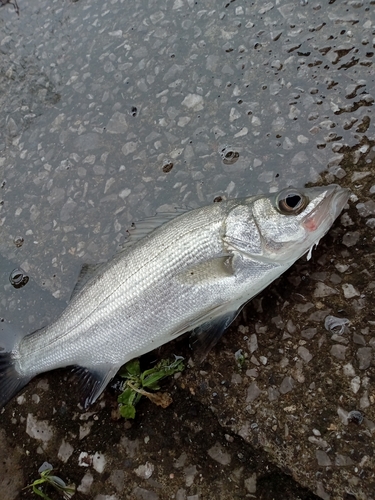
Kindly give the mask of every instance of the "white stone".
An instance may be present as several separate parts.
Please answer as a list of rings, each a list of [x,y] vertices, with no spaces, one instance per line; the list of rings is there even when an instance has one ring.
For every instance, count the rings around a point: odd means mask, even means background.
[[[353,365],[351,363],[349,363],[345,365],[344,364],[343,371],[346,376],[352,377],[355,377],[355,371]]]
[[[62,440],[62,442],[58,451],[58,457],[62,462],[66,463],[72,454],[74,450],[73,446],[64,440]]]
[[[84,494],[88,494],[94,479],[91,473],[89,472],[87,472],[83,477],[81,481],[81,484],[77,487],[77,491],[79,491],[83,493]]]
[[[355,289],[353,285],[349,284],[343,284],[342,287],[344,294],[345,298],[349,299],[358,296],[360,296],[360,293]]]
[[[361,384],[360,377],[357,376],[353,378],[350,383],[351,387],[352,390],[354,394],[357,394],[358,390],[359,392],[360,386]]]
[[[137,476],[143,479],[149,479],[152,475],[154,471],[155,468],[153,464],[149,462],[146,462],[143,466],[143,464],[134,470]]]
[[[27,418],[26,427],[26,432],[29,436],[33,438],[44,442],[45,443],[49,441],[53,435],[53,429],[46,420],[42,420],[38,421],[32,414],[28,414]]]
[[[102,454],[98,452],[96,452],[93,456],[92,461],[93,467],[98,473],[102,473],[103,472],[105,467],[106,461],[104,454]]]
[[[197,94],[188,94],[184,99],[182,102],[182,106],[183,105],[190,109],[194,109],[196,111],[203,109],[203,97]]]

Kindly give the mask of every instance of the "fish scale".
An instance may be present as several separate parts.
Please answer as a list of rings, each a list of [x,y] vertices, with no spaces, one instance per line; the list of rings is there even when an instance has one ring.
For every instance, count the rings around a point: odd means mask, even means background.
[[[146,308],[153,294],[167,299],[162,308],[168,306],[168,300],[175,301],[174,295],[182,291],[174,286],[175,293],[165,293],[167,288],[171,286],[170,279],[183,269],[197,263],[198,259],[197,252],[200,259],[210,259],[215,249],[219,253],[223,251],[222,241],[217,237],[218,231],[202,231],[202,225],[212,225],[212,215],[209,222],[203,216],[189,224],[191,212],[186,214],[184,224],[179,224],[176,232],[175,223],[171,222],[169,230],[161,237],[157,234],[147,242],[143,242],[140,250],[136,247],[132,248],[126,259],[120,258],[109,270],[105,269],[74,299],[70,306],[54,324],[24,340],[21,353],[37,349],[43,350],[43,356],[37,365],[33,362],[35,372],[43,371],[54,362],[56,367],[82,363],[85,357],[97,351],[100,344],[105,342],[106,332],[112,331],[111,339],[114,349],[100,354],[100,362],[104,363],[109,362],[121,364],[131,358],[125,357],[127,353],[133,353],[143,345],[143,336],[147,340],[157,335],[158,331],[154,332],[144,328],[141,319],[147,325],[146,317],[149,312]],[[50,334],[55,338],[54,342],[50,342],[50,348],[46,350],[45,339]],[[173,326],[173,318],[165,315],[162,309],[157,313],[164,315],[165,321]],[[70,337],[78,337],[73,350],[69,342]],[[80,311],[86,311],[85,318],[77,322]],[[22,364],[20,369],[25,372],[32,367]],[[62,352],[56,353],[57,345],[63,343]],[[108,290],[107,297],[103,298],[103,290]],[[78,340],[82,332],[85,336]],[[171,246],[173,251],[168,251]]]
[[[333,186],[297,190],[292,188],[276,193],[226,201],[175,215],[159,215],[153,224],[152,219],[138,225],[125,246],[113,259],[79,281],[77,290],[63,313],[52,324],[19,340],[10,352],[0,353],[0,405],[4,403],[36,374],[64,366],[77,365],[82,381],[82,395],[85,406],[94,402],[122,364],[155,348],[188,331],[194,330],[206,351],[213,345],[247,302],[281,274],[314,245],[328,230],[348,199],[348,190]]]

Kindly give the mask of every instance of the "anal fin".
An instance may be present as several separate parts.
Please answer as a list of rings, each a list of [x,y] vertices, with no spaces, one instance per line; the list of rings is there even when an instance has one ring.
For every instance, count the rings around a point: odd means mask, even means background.
[[[81,403],[85,409],[94,403],[117,372],[120,366],[116,366],[105,364],[88,367],[77,366],[72,369],[79,376],[79,390],[81,398]]]

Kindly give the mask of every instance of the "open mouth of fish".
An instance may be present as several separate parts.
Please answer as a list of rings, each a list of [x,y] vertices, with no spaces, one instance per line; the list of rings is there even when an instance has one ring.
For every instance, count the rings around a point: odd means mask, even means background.
[[[313,232],[320,227],[327,226],[327,230],[338,216],[347,202],[350,196],[350,190],[337,185],[333,185],[329,187],[332,188],[324,197],[311,213],[304,220],[303,224],[306,230]]]
[[[337,185],[330,185],[328,191],[322,199],[304,220],[303,223],[304,228],[308,231],[309,239],[313,240],[307,254],[307,261],[311,258],[313,248],[317,246],[320,240],[327,232],[346,204],[349,198],[351,193],[349,189],[341,187]]]

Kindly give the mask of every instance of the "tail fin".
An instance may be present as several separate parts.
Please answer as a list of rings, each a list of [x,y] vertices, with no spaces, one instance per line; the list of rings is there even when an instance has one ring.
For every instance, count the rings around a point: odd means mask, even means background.
[[[2,320],[0,322],[0,409],[23,387],[27,384],[31,377],[24,377],[17,372],[12,352],[22,337],[22,333],[12,325]]]
[[[15,367],[14,361],[10,352],[0,352],[0,409],[23,387],[27,384],[30,379],[29,377],[22,377],[17,371]]]

